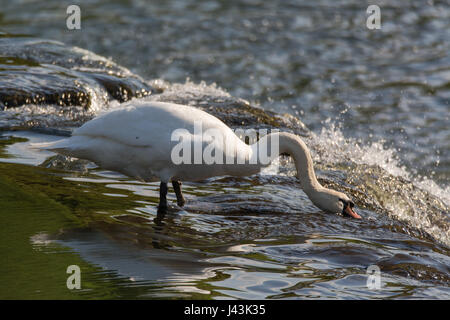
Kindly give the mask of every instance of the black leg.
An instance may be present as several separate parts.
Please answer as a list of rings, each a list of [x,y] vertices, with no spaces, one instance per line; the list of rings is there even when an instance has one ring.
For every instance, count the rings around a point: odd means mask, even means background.
[[[160,227],[164,225],[163,221],[165,217],[166,213],[167,215],[167,210],[160,210],[158,207],[157,215],[154,219],[153,221],[155,222],[156,226]],[[156,230],[160,231],[162,230],[158,229]]]
[[[173,180],[172,183],[174,190],[175,193],[177,198],[177,202],[178,206],[183,207],[185,203],[185,200],[182,193],[181,189],[181,185],[182,185],[181,181],[177,181]]]
[[[161,182],[160,187],[160,197],[158,209],[158,212],[163,212],[167,211],[167,200],[166,195],[167,197],[168,188],[167,183],[163,182]]]

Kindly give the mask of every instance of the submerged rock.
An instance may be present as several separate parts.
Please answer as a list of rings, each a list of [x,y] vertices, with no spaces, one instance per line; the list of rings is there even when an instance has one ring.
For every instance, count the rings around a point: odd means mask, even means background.
[[[133,97],[140,97],[147,96],[157,91],[139,77],[108,59],[76,47],[67,46],[59,42],[46,40],[6,36],[0,39],[0,106],[4,109],[22,106],[28,104],[90,107],[94,98],[100,98],[106,101],[114,99],[123,102]]]
[[[152,100],[175,103],[193,106],[211,114],[221,120],[227,125],[232,128],[255,129],[269,129],[289,130],[297,134],[304,136],[309,135],[309,129],[297,118],[289,114],[281,114],[263,109],[252,105],[246,100],[233,97],[225,91],[219,88],[214,84],[208,85],[203,82],[197,84],[187,81],[183,84],[168,84],[159,80],[153,82],[154,86],[164,88],[163,92],[149,97]]]

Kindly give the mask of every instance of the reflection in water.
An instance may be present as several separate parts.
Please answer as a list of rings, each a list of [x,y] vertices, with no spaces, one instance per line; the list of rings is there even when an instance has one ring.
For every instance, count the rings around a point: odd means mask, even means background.
[[[128,285],[135,286],[147,286],[154,285],[170,287],[174,291],[184,291],[209,294],[209,292],[195,288],[198,280],[212,277],[211,266],[205,262],[199,261],[198,255],[174,251],[169,252],[156,247],[146,246],[142,247],[126,241],[120,241],[120,236],[113,234],[119,238],[111,239],[112,233],[107,234],[99,230],[89,228],[87,229],[80,229],[64,230],[50,241],[51,236],[47,236],[45,241],[42,240],[44,235],[40,234],[32,238],[33,244],[39,246],[53,244],[57,244],[71,249],[85,260],[105,271],[113,270],[116,277],[128,280]]]

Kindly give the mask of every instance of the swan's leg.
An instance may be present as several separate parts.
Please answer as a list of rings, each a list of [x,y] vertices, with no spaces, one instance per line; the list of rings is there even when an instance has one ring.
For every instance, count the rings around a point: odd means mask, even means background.
[[[185,200],[181,190],[181,185],[182,185],[181,181],[179,181],[173,180],[172,183],[174,190],[175,193],[177,198],[177,202],[178,206],[183,207],[185,203]]]
[[[159,202],[158,211],[159,212],[167,211],[167,198],[166,198],[168,190],[168,187],[166,182],[161,182],[160,187],[160,198]]]

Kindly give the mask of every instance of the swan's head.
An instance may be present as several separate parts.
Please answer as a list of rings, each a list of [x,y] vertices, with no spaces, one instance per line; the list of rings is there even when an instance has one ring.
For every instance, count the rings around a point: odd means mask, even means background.
[[[335,213],[341,213],[345,216],[349,216],[358,219],[362,217],[353,210],[354,204],[352,200],[348,196],[343,193],[328,189],[324,189],[317,198],[313,199],[314,204],[321,209],[328,212]]]

